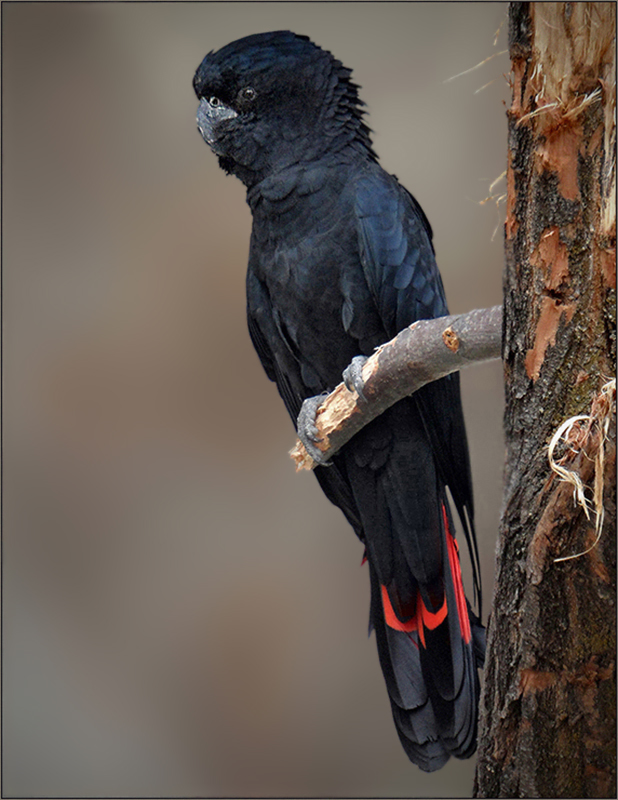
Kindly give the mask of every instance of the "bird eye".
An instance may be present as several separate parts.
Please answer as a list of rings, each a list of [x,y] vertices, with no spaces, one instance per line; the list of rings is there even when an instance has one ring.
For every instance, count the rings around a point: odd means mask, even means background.
[[[220,102],[220,100],[215,96],[211,96],[208,101],[211,106],[215,107],[219,106]]]
[[[241,89],[239,93],[239,97],[244,100],[250,101],[254,100],[257,95],[256,91],[250,86]]]

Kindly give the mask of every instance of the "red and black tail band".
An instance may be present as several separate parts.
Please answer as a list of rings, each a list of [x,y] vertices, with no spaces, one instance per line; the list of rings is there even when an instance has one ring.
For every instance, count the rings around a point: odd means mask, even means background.
[[[370,561],[371,591],[371,626],[375,629],[380,661],[390,699],[393,716],[401,742],[410,759],[426,772],[440,769],[451,755],[460,758],[468,758],[475,751],[479,684],[477,669],[482,651],[482,629],[477,617],[471,612],[463,590],[458,548],[447,509],[444,503],[442,509],[442,595],[436,599],[435,585],[430,598],[424,587],[418,586],[413,597],[400,598],[396,586],[381,584],[376,571]]]

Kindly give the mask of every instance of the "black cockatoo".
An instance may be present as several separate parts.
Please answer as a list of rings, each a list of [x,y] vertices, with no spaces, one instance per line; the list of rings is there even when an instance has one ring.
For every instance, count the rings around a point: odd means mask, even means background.
[[[284,30],[248,36],[206,55],[192,82],[199,101],[198,128],[223,169],[243,181],[253,218],[247,279],[247,311],[250,336],[268,377],[274,381],[295,424],[304,401],[334,388],[353,358],[367,355],[414,321],[448,314],[442,281],[436,265],[430,224],[415,198],[378,164],[351,71],[306,37]],[[364,544],[371,585],[370,628],[375,631],[380,660],[399,737],[410,759],[426,772],[441,768],[451,755],[465,759],[475,751],[479,684],[477,668],[483,659],[483,630],[464,594],[457,543],[447,495],[448,486],[471,554],[475,593],[480,607],[480,586],[469,459],[457,374],[450,375],[403,399],[365,427],[326,465],[314,470],[325,495],[340,508]],[[301,433],[311,447],[311,419]]]

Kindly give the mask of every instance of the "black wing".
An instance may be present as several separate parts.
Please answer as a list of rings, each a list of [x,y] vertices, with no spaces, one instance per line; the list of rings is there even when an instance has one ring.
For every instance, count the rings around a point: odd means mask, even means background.
[[[365,278],[381,317],[388,339],[393,338],[399,331],[418,320],[448,315],[448,310],[443,285],[435,260],[431,228],[424,213],[414,197],[391,176],[383,172],[373,171],[358,182],[356,197],[356,215],[358,220],[360,257]],[[475,595],[480,605],[480,568],[475,534],[472,483],[466,433],[461,403],[459,374],[455,373],[420,389],[414,397],[431,443],[436,464],[444,482],[451,491],[469,549],[473,570]]]

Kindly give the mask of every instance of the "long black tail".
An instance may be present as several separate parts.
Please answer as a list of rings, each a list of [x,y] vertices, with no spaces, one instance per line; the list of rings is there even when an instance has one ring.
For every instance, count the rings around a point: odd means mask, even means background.
[[[447,509],[444,503],[442,507],[443,565],[444,598],[429,611],[419,592],[415,603],[403,603],[395,596],[397,588],[381,586],[375,568],[369,563],[371,582],[371,624],[376,634],[380,662],[389,694],[393,716],[401,742],[410,759],[426,772],[439,770],[451,756],[466,758],[472,755],[476,748],[477,715],[479,692],[478,666],[482,666],[484,651],[484,631],[479,621],[471,611],[463,590],[458,551]],[[395,610],[405,606],[414,611],[402,620]]]

